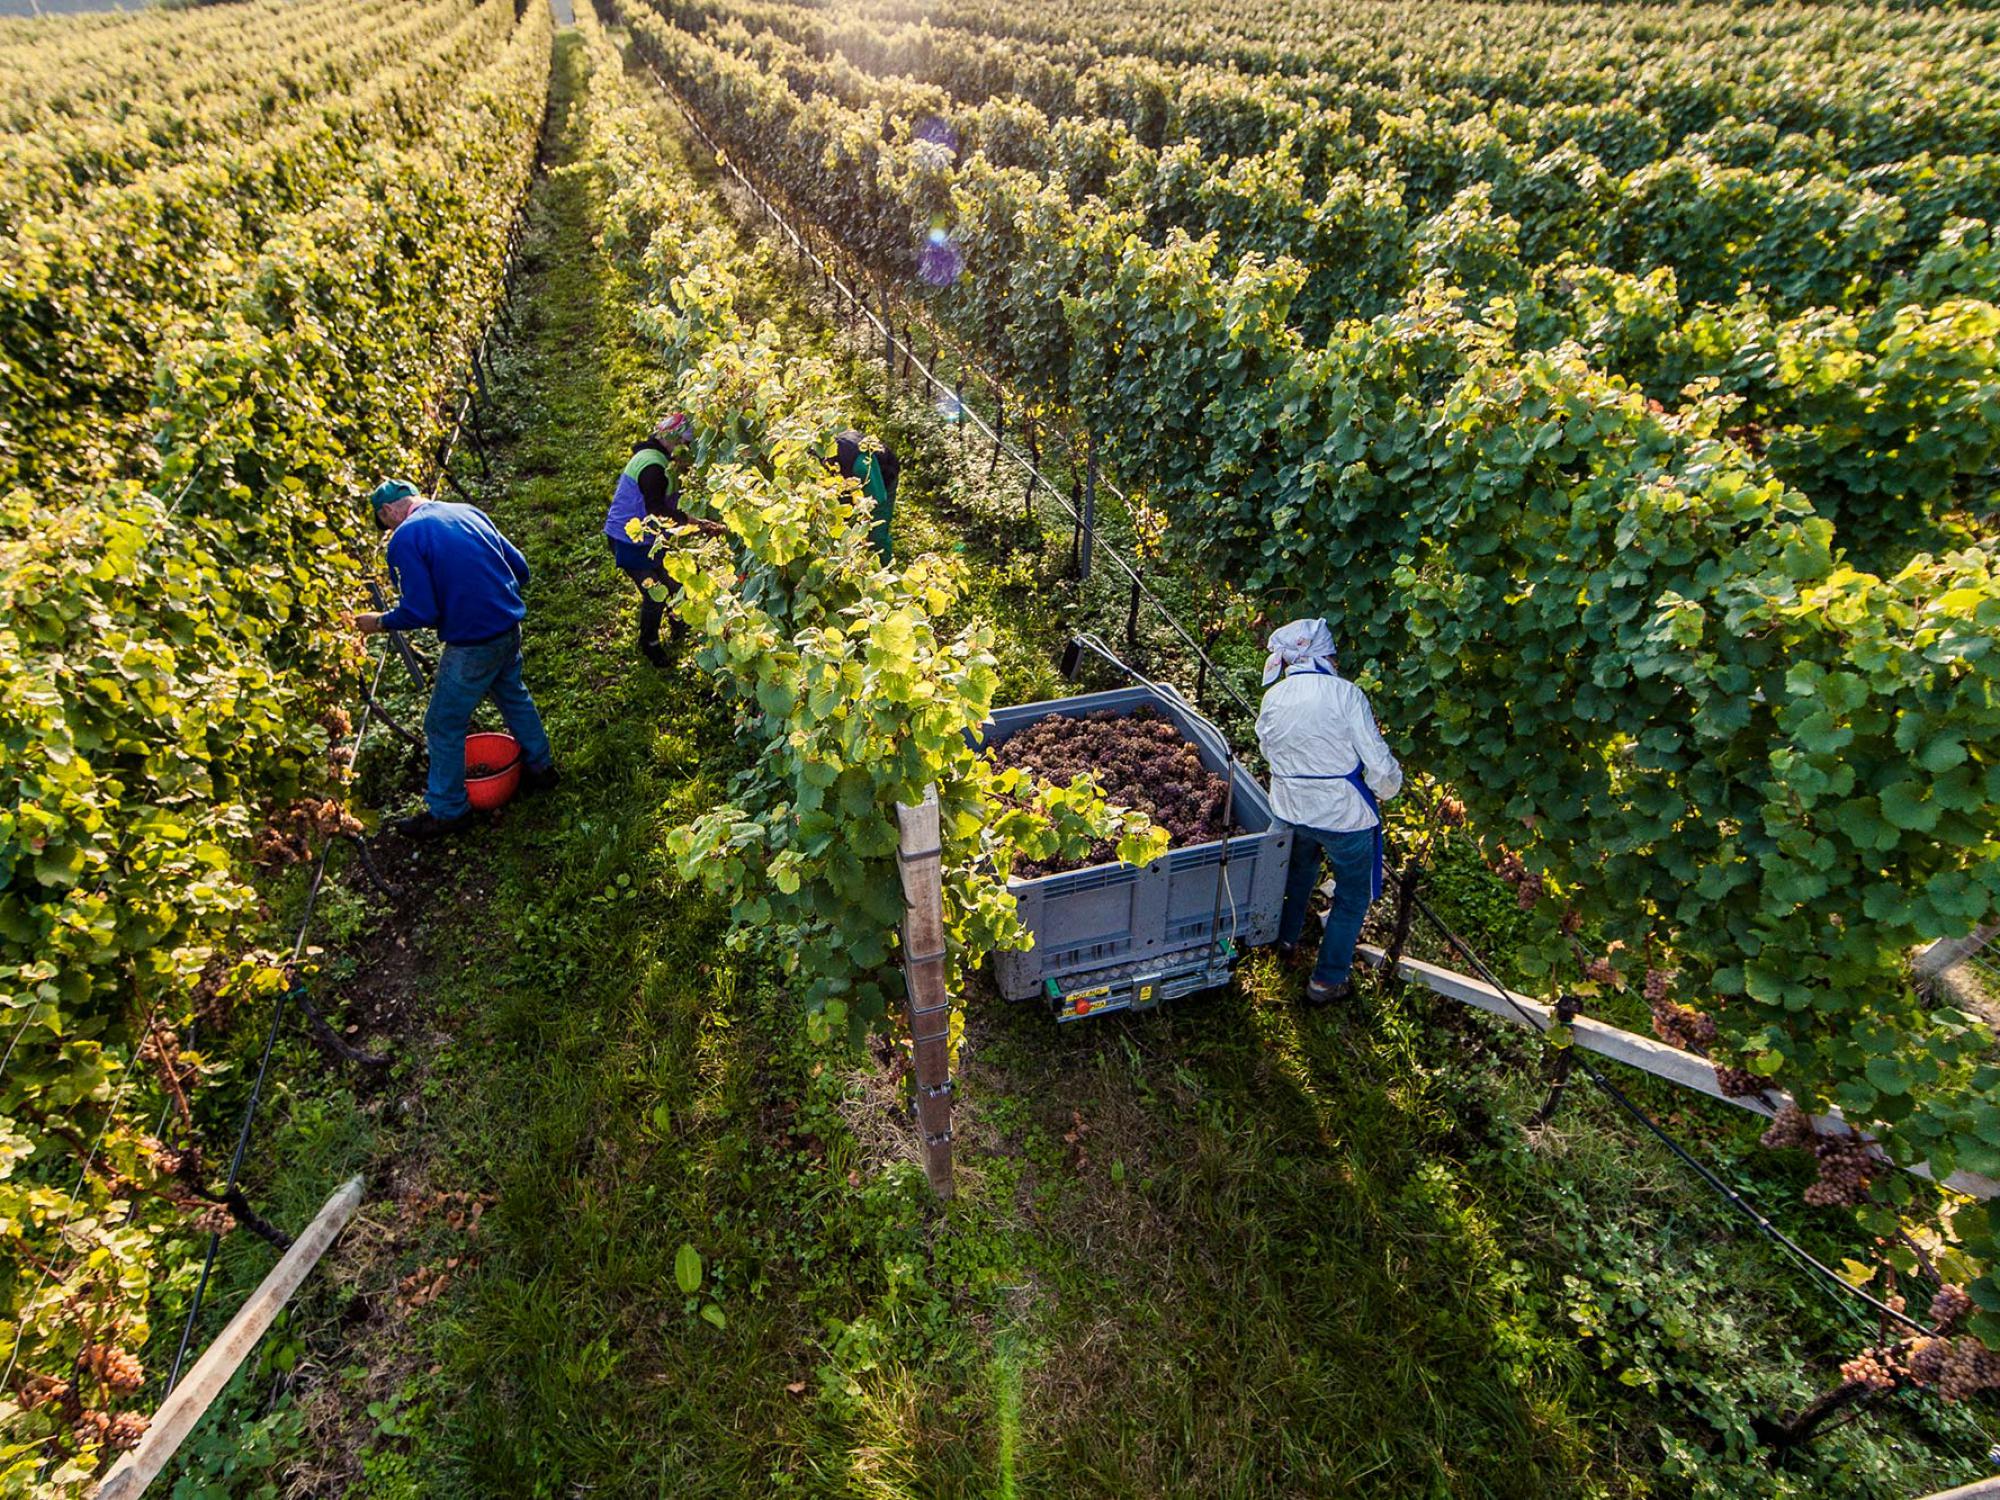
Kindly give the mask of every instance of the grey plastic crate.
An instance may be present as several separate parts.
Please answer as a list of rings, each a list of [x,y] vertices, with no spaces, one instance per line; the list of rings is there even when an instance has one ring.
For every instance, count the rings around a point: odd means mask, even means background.
[[[1032,949],[995,955],[996,984],[1007,1000],[1050,999],[1061,1020],[1112,1009],[1139,1008],[1226,981],[1238,953],[1276,939],[1292,843],[1290,829],[1275,819],[1265,791],[1247,773],[1227,760],[1220,732],[1171,690],[1133,687],[996,710],[983,731],[982,744],[992,746],[1053,713],[1077,718],[1106,708],[1128,712],[1149,705],[1176,724],[1210,770],[1219,774],[1232,765],[1235,821],[1241,832],[1228,840],[1229,860],[1217,924],[1217,888],[1222,872],[1222,840],[1172,850],[1141,870],[1114,862],[1010,883],[1022,921],[1035,938]],[[1224,943],[1212,943],[1218,924]]]

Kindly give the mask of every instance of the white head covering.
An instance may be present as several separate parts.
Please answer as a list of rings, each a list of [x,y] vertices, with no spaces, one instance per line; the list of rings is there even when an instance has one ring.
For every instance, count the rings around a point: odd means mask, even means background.
[[[1270,653],[1265,664],[1263,684],[1267,688],[1277,681],[1289,667],[1304,665],[1314,666],[1323,659],[1328,670],[1332,668],[1336,654],[1336,644],[1326,621],[1322,617],[1294,621],[1276,630],[1268,639]]]

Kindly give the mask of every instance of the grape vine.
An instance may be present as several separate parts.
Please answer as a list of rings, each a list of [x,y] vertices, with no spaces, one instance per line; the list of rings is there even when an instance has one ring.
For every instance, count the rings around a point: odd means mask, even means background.
[[[897,995],[892,946],[903,915],[895,808],[935,788],[941,803],[947,930],[960,979],[994,949],[1026,943],[1005,881],[1017,858],[1053,859],[1108,839],[1122,858],[1143,863],[1164,849],[1165,835],[1140,814],[1108,805],[1089,777],[1030,785],[1025,773],[990,766],[967,738],[986,721],[997,681],[990,628],[977,623],[948,634],[941,623],[958,597],[959,566],[932,554],[885,568],[871,546],[855,488],[830,470],[833,436],[852,419],[852,399],[831,362],[785,349],[771,324],[751,324],[736,311],[756,262],[735,245],[733,229],[690,173],[663,164],[659,106],[643,107],[594,18],[578,14],[597,60],[587,107],[591,159],[608,180],[606,250],[622,256],[651,292],[639,326],[659,347],[696,434],[686,502],[726,526],[728,536],[664,558],[681,590],[672,607],[691,627],[699,664],[736,703],[742,733],[757,750],[718,805],[669,835],[682,876],[729,897],[736,944],[760,943],[792,978],[813,1036],[845,1044],[884,1022]]]
[[[400,62],[352,75],[356,91],[185,161],[92,189],[83,201],[112,215],[87,235],[56,239],[61,216],[26,219],[0,301],[9,466],[0,487],[0,1180],[0,1212],[14,1228],[0,1266],[0,1425],[7,1437],[0,1492],[71,1490],[144,1428],[137,1411],[114,1411],[147,1377],[152,1301],[208,1229],[231,1221],[210,1195],[192,1097],[229,1064],[185,1043],[197,1009],[213,1037],[236,1005],[272,996],[290,978],[254,941],[261,903],[249,880],[253,862],[279,860],[300,829],[340,823],[351,748],[327,698],[352,697],[358,652],[337,625],[360,585],[353,496],[376,471],[421,469],[500,294],[505,239],[532,166],[553,34],[546,10],[438,0],[352,55]],[[36,27],[20,65],[47,92],[118,74],[114,52],[234,21],[154,11],[107,27]],[[247,29],[274,68],[336,56],[337,13],[285,10],[286,25]],[[135,130],[170,105],[140,97]],[[171,1143],[151,1134],[163,1110]]]

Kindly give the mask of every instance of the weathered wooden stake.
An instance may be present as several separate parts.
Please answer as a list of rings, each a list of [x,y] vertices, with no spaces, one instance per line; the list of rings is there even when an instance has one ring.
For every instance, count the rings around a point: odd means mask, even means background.
[[[1072,543],[1072,565],[1077,571],[1079,582],[1086,577],[1083,551],[1084,527],[1084,513],[1082,501],[1082,482],[1074,467],[1073,448],[1071,454],[1072,464],[1070,481],[1070,508],[1074,517]]]
[[[96,1500],[134,1500],[157,1477],[305,1278],[353,1216],[363,1197],[363,1179],[358,1175],[341,1186],[180,1383],[168,1395],[137,1446],[118,1460],[96,1492]]]
[[[1539,1129],[1547,1125],[1554,1116],[1564,1096],[1572,1074],[1576,1048],[1572,1045],[1563,1045],[1555,1054],[1549,1066],[1550,1088],[1543,1102],[1531,1116],[1528,1123],[1530,1129]],[[1554,1016],[1555,1023],[1566,1027],[1573,1023],[1579,1010],[1579,1003],[1573,995],[1558,995]]]
[[[1086,432],[1086,462],[1079,534],[1079,580],[1087,583],[1091,571],[1094,542],[1095,511],[1098,475],[1098,446],[1093,433]]]
[[[995,406],[993,426],[993,443],[987,478],[991,479],[997,471],[997,465],[1002,452],[1005,429],[1005,405],[1004,394],[996,386],[995,395]]]
[[[1390,989],[1400,988],[1402,981],[1400,965],[1413,923],[1415,897],[1420,873],[1420,858],[1413,851],[1406,859],[1397,882],[1397,894],[1392,936],[1387,952],[1385,971]]]
[[[939,806],[935,787],[928,787],[920,804],[898,804],[899,864],[906,908],[902,926],[903,964],[915,1065],[916,1111],[927,1178],[940,1200],[952,1198],[952,1093],[949,995],[946,982],[946,951],[941,882],[941,838]]]

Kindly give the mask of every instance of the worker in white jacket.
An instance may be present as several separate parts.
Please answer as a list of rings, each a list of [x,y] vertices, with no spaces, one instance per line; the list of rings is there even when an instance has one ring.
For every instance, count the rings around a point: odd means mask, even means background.
[[[1379,731],[1364,692],[1336,672],[1334,639],[1324,619],[1305,619],[1284,626],[1270,637],[1264,680],[1266,690],[1255,728],[1270,771],[1274,811],[1294,832],[1289,878],[1279,930],[1279,953],[1289,960],[1296,952],[1324,854],[1335,879],[1333,903],[1306,994],[1307,1004],[1325,1004],[1350,996],[1353,954],[1369,904],[1381,893],[1383,874],[1382,823],[1378,804],[1395,796],[1402,786],[1402,771]]]

